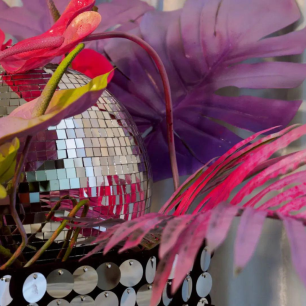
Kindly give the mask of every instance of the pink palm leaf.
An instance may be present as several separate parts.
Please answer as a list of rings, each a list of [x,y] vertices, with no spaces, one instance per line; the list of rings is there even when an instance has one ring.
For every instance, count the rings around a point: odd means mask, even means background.
[[[142,244],[146,245],[146,239],[161,232],[161,238],[155,243],[160,245],[160,261],[155,282],[153,286],[153,297],[159,297],[170,275],[171,267],[177,254],[184,262],[184,266],[177,266],[175,272],[176,279],[171,290],[175,292],[186,275],[192,267],[195,256],[206,238],[211,252],[219,246],[226,237],[232,221],[235,216],[241,215],[240,223],[235,244],[235,267],[237,272],[241,271],[250,260],[255,250],[260,236],[264,221],[268,217],[283,220],[290,241],[294,265],[306,286],[306,272],[304,255],[306,251],[305,243],[300,240],[306,233],[303,224],[306,220],[306,214],[299,211],[304,208],[306,202],[305,171],[296,171],[306,163],[306,157],[304,151],[289,154],[280,158],[273,158],[274,153],[306,134],[306,125],[301,126],[292,126],[271,135],[259,138],[262,133],[258,133],[239,143],[208,167],[201,169],[184,183],[173,195],[159,213],[149,214],[138,220],[128,221],[118,225],[107,235],[107,239],[102,239],[107,234],[103,233],[96,241],[98,250],[103,249],[105,253],[126,240],[124,250],[140,245],[140,239],[134,239],[140,232],[148,235],[138,235],[143,239]],[[261,206],[257,207],[263,195],[269,194],[271,190],[285,189],[282,193],[274,196]],[[247,179],[247,184],[240,189],[232,201],[228,199],[234,193],[234,189]],[[195,200],[199,198],[203,199],[192,214],[187,214]],[[245,196],[250,195],[253,190],[256,194],[242,207]],[[202,193],[208,185],[214,186],[206,194]],[[151,306],[155,306],[159,299],[152,298]],[[273,179],[286,176],[273,184]],[[101,238],[103,244],[99,245]],[[256,190],[261,187],[261,192]]]

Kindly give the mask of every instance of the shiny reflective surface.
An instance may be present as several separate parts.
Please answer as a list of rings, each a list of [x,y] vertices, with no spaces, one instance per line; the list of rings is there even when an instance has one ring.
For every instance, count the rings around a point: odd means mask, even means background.
[[[10,294],[10,286],[11,276],[9,275],[4,275],[0,280],[0,304],[1,306],[5,306],[9,305],[12,301],[13,300]]]
[[[206,298],[202,298],[198,303],[197,306],[209,305],[207,304],[209,304]]]
[[[139,288],[139,289],[137,293],[137,298],[136,298],[138,306],[150,306],[150,303],[152,295],[152,285],[150,284],[146,284]]]
[[[89,266],[82,266],[75,270],[73,274],[74,281],[74,285],[73,288],[76,293],[81,294],[87,294],[94,290],[98,283],[98,275],[95,269]]]
[[[152,283],[153,283],[156,272],[156,263],[157,261],[155,255],[148,260],[146,267],[145,274],[145,275],[147,282],[151,284]]]
[[[25,300],[30,303],[35,303],[40,301],[46,292],[47,286],[47,282],[44,276],[40,273],[34,273],[30,275],[29,275],[25,281],[23,285],[22,291]]]
[[[206,272],[202,274],[201,274],[197,281],[196,285],[196,289],[197,293],[200,297],[206,297],[210,292],[212,288],[212,278],[210,274]]]
[[[121,298],[120,305],[121,306],[134,306],[136,302],[136,294],[134,289],[132,288],[127,288],[124,292]]]
[[[201,268],[203,271],[204,272],[208,270],[210,264],[211,258],[211,256],[209,252],[208,253],[208,249],[206,246],[202,251],[200,260]]]
[[[48,306],[68,306],[70,305],[68,301],[62,299],[59,299],[55,300],[48,304]]]
[[[68,270],[62,269],[56,269],[48,275],[47,280],[47,291],[49,295],[55,298],[63,298],[65,297],[72,291],[74,283],[74,279],[72,275]]]
[[[131,259],[124,262],[120,265],[121,276],[120,283],[125,286],[128,287],[137,285],[140,281],[143,275],[143,267],[137,260]]]
[[[96,306],[117,306],[119,305],[119,301],[117,295],[114,293],[110,291],[105,291],[101,293],[97,296],[97,297],[95,301],[96,302]]]
[[[20,184],[19,193],[19,198],[26,214],[25,227],[28,234],[35,233],[39,227],[46,219],[46,211],[50,211],[49,205],[53,206],[60,197],[67,194],[78,199],[90,198],[91,211],[89,215],[96,218],[111,217],[119,217],[127,220],[140,216],[149,211],[150,206],[151,182],[151,177],[148,159],[141,137],[131,117],[125,109],[109,92],[105,91],[95,106],[76,116],[63,120],[56,127],[51,127],[46,131],[39,132],[34,138],[29,156],[25,165],[25,180]],[[6,75],[0,70],[0,117],[8,115],[17,107],[39,96],[42,90],[55,69],[55,65],[50,65],[46,68],[34,70],[26,74]],[[69,69],[64,75],[59,85],[59,89],[76,88],[88,83],[89,79],[85,76]],[[48,240],[59,224],[54,220],[44,226],[42,232],[36,234],[36,238]],[[57,212],[55,217],[59,218],[65,215],[72,207],[71,202],[67,200]],[[79,235],[79,241],[98,234],[100,228],[85,231]],[[55,251],[47,250],[40,260],[56,258]],[[57,237],[58,242],[64,241],[68,228]],[[9,226],[14,224],[10,215],[6,215]],[[29,249],[29,253],[35,253]]]
[[[76,260],[64,264],[59,262],[60,267],[66,266],[68,270],[61,268],[52,271],[54,265],[46,265],[43,271],[48,275],[47,281],[41,273],[28,274],[39,266],[33,269],[20,273],[20,277],[19,281],[14,280],[15,273],[12,281],[8,275],[0,279],[0,287],[11,282],[15,297],[18,301],[17,291],[20,292],[22,288],[24,295],[28,302],[26,305],[32,305],[36,303],[47,306],[68,305],[137,306],[150,306],[150,302],[152,297],[154,283],[147,283],[149,265],[150,269],[157,263],[157,250],[152,252],[148,252],[149,256],[144,256],[146,252],[141,252],[140,256],[134,253],[135,258],[125,260],[131,253],[123,254],[121,260],[113,254],[107,258],[99,255],[86,262],[94,266],[84,265],[84,263]],[[212,286],[212,278],[208,272],[204,272],[200,275],[198,274],[201,270],[199,263],[201,252],[199,252],[194,271],[186,276],[181,287],[177,290],[175,301],[182,300],[181,305],[194,305],[198,306],[207,304],[207,297],[211,290]],[[173,280],[168,280],[167,283],[159,297],[162,301],[161,305],[168,306],[173,302],[173,297],[171,294],[171,288]],[[119,268],[114,262],[104,260],[111,259],[122,263]],[[107,286],[113,289],[108,290],[102,289]],[[177,268],[180,263],[178,260],[176,266]],[[2,302],[0,306],[6,305]],[[21,284],[16,287],[17,283]],[[123,286],[130,285],[125,288]],[[47,292],[46,296],[43,295]]]
[[[162,296],[162,300],[164,305],[167,306],[170,304],[173,298],[170,295],[172,282],[170,281],[168,281],[163,291]]]
[[[192,289],[193,283],[192,278],[189,276],[187,276],[183,283],[182,290],[182,297],[185,302],[187,302],[190,298],[192,293]]]
[[[85,295],[80,295],[82,296],[78,296],[73,299],[70,304],[72,306],[96,306],[96,304],[94,300],[89,296]]]
[[[174,260],[173,263],[171,271],[169,278],[170,279],[172,280],[174,278],[176,266],[178,261],[178,255],[176,255]]]
[[[103,264],[99,266],[97,270],[98,278],[98,287],[103,290],[110,290],[114,288],[118,285],[120,281],[121,273],[119,267],[115,264],[111,262],[109,262]]]

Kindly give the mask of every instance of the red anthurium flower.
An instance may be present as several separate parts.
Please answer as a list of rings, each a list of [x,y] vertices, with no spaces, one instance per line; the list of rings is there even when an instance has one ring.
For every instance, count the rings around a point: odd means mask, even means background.
[[[0,51],[4,50],[8,47],[6,46],[10,46],[12,44],[12,40],[11,39],[9,40],[4,44],[5,39],[5,35],[1,29],[0,30]]]
[[[98,26],[101,21],[101,16],[96,12],[90,11],[94,4],[95,0],[72,0],[58,21],[48,31],[43,34],[20,42],[10,49],[0,52],[0,63],[7,72],[12,73],[19,73],[43,66],[51,61],[54,57],[62,55],[68,52],[87,36],[93,32]]]
[[[82,73],[91,78],[94,78],[100,75],[105,74],[113,70],[113,67],[109,61],[101,54],[91,49],[83,49],[77,56],[72,63],[72,68]],[[113,71],[109,76],[111,79],[113,75]]]

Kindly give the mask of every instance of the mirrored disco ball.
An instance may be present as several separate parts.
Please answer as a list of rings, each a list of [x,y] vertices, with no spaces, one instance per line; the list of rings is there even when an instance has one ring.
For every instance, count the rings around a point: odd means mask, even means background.
[[[129,220],[149,212],[151,191],[151,173],[147,154],[142,139],[131,117],[123,106],[112,95],[109,91],[105,91],[95,105],[80,115],[63,120],[56,126],[40,132],[35,136],[25,166],[25,176],[19,187],[19,212],[28,235],[35,233],[46,220],[46,215],[59,199],[63,196],[68,195],[77,199],[90,199],[90,210],[87,217],[102,219],[113,218],[119,218]],[[10,114],[15,108],[39,96],[55,69],[56,65],[49,65],[42,69],[37,69],[25,74],[7,75],[0,67],[0,117]],[[68,200],[63,202],[61,206],[56,212],[52,221],[45,224],[42,230],[36,234],[32,244],[36,243],[38,247],[44,240],[48,239],[59,225],[60,217],[67,216],[72,207],[72,202]],[[58,89],[70,89],[82,86],[88,83],[91,79],[73,70],[68,70],[62,78]],[[56,240],[56,245],[46,252],[46,258],[51,259],[56,255],[67,235],[69,228],[66,228]],[[96,235],[104,228],[98,228],[82,230],[79,236],[79,242]],[[4,219],[4,224],[15,226],[8,209],[4,204],[0,213]],[[6,243],[16,243],[18,239],[18,234],[12,242],[7,236]],[[73,255],[82,255],[79,249]],[[33,249],[28,249],[27,253],[34,253]],[[21,146],[25,142],[21,139]]]

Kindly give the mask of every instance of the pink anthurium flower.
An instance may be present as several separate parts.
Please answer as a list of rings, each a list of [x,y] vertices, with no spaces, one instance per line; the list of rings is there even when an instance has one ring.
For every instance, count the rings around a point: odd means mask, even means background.
[[[72,63],[72,68],[82,73],[91,78],[94,78],[98,76],[109,72],[112,71],[108,77],[112,77],[114,73],[113,71],[113,67],[106,57],[92,49],[84,49],[78,54]]]
[[[11,39],[9,40],[4,44],[5,39],[5,35],[1,29],[0,30],[0,51],[4,50],[8,47],[6,46],[10,46],[12,44],[12,40]]]
[[[0,52],[0,63],[6,71],[13,74],[23,72],[43,66],[51,61],[54,57],[62,55],[67,53],[86,37],[96,29],[101,21],[101,16],[96,12],[90,11],[94,4],[95,0],[72,0],[64,12],[55,24],[48,31],[41,35],[27,39],[18,43],[13,47],[7,50]]]
[[[50,29],[54,22],[49,10],[47,0],[22,0],[23,6],[19,7],[10,7],[2,0],[0,0],[0,27],[4,32],[13,36],[17,41],[21,41],[25,39],[39,35]],[[98,4],[98,0],[97,2],[98,12],[103,12],[103,19],[96,31],[98,33],[110,30],[125,31],[132,30],[138,26],[143,16],[146,12],[155,9],[142,0],[112,0]],[[54,4],[62,15],[71,0],[53,0]],[[93,50],[96,43],[95,42],[89,44]]]

